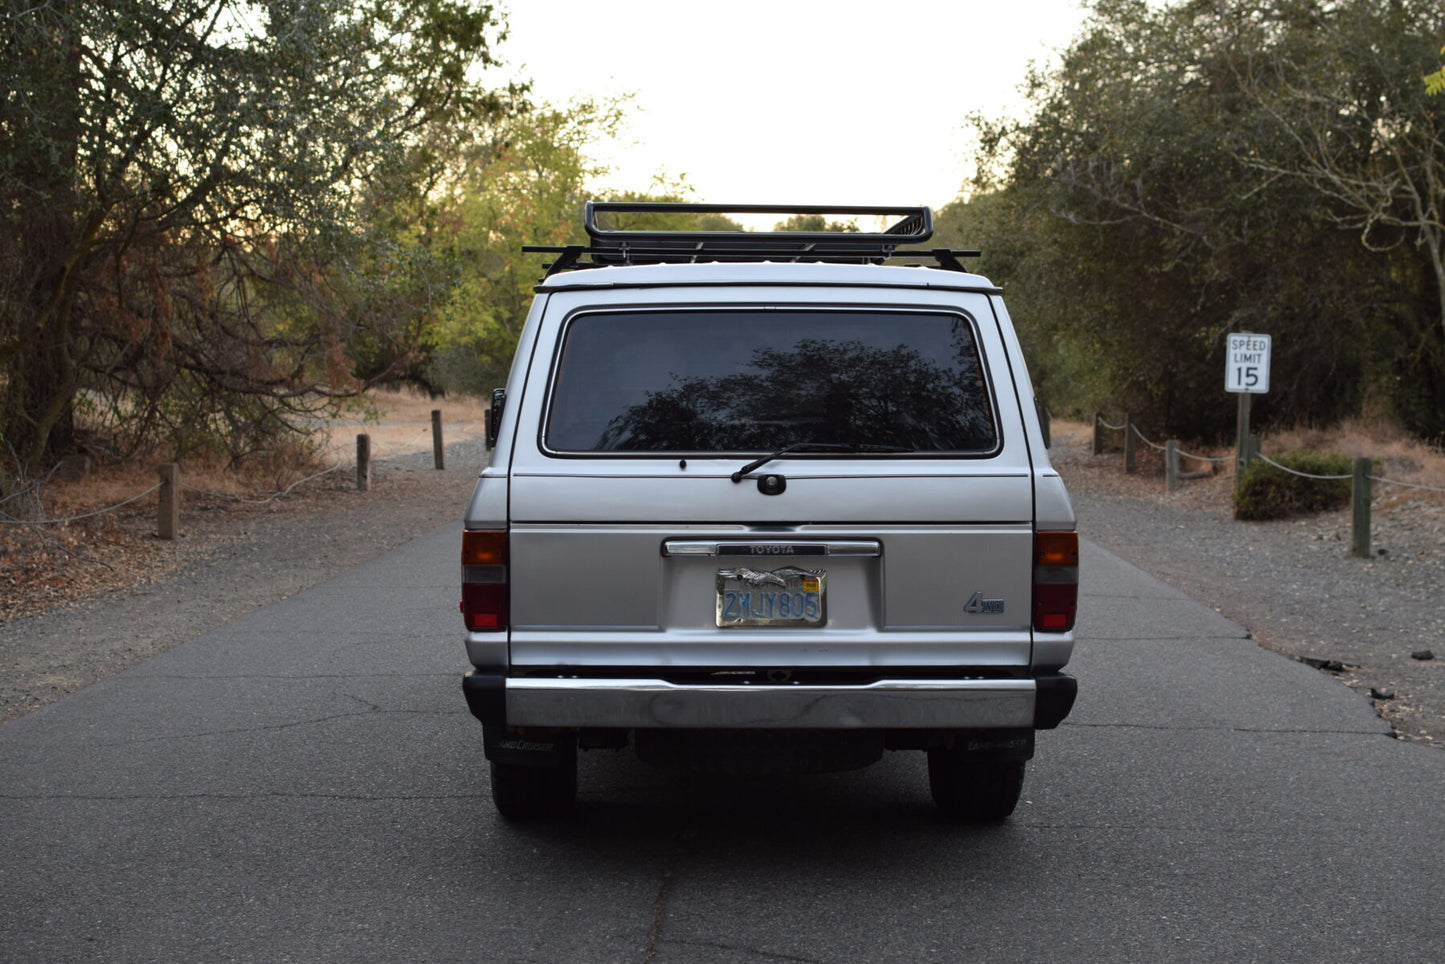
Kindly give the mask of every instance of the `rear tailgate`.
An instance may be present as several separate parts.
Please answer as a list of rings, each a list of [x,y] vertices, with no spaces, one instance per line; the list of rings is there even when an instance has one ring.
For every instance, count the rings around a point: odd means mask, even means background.
[[[1032,468],[1009,371],[999,361],[983,372],[997,441],[987,452],[954,457],[875,453],[781,455],[737,483],[732,478],[750,454],[559,451],[561,432],[546,436],[550,406],[562,406],[551,391],[560,361],[546,367],[537,360],[520,404],[519,424],[545,428],[515,438],[509,485],[511,618],[510,657],[514,671],[575,668],[587,672],[647,669],[660,676],[740,667],[889,670],[953,667],[1025,668],[1030,663],[1033,506]],[[908,291],[919,310],[951,312],[976,339],[981,358],[1001,360],[1004,351],[984,295]],[[554,295],[539,344],[553,344],[568,315],[567,293]],[[800,289],[790,295],[811,309],[848,296]],[[651,293],[615,292],[621,310],[637,311]],[[730,296],[732,304],[780,300],[776,289]],[[785,479],[783,492],[768,495],[757,479],[770,474]],[[780,303],[780,324],[795,322],[792,303]],[[570,296],[595,311],[599,292]],[[605,372],[621,368],[620,362],[596,359]]]
[[[735,486],[724,471],[690,467],[686,479],[602,475],[516,478],[511,537],[512,657],[513,666],[626,666],[637,667],[780,666],[895,667],[945,665],[1028,665],[1032,543],[1028,475],[929,478],[813,477],[785,462],[772,467],[789,478],[781,496],[763,496],[750,481]],[[718,573],[745,568],[760,573],[784,573],[791,568],[822,573],[822,625],[719,627]],[[810,508],[847,499],[876,520],[866,525],[811,519]],[[717,518],[699,523],[692,515],[706,504]],[[955,520],[944,524],[921,522],[939,515]]]

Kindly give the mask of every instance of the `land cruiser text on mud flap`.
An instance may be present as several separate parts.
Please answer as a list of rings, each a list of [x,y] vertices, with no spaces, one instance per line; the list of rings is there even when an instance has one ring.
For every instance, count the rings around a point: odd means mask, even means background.
[[[997,287],[961,267],[962,252],[916,247],[932,237],[929,209],[592,203],[585,210],[590,245],[535,249],[555,254],[522,331],[507,386],[493,394],[492,451],[466,512],[462,551],[462,606],[471,671],[463,679],[469,708],[482,723],[495,803],[508,819],[563,812],[575,802],[577,749],[628,746],[652,764],[745,771],[845,769],[875,762],[888,750],[926,750],[932,798],[951,817],[996,821],[1014,810],[1037,729],[1055,728],[1073,706],[1076,681],[1061,672],[1072,654],[1079,547],[1071,503],[1047,455],[1020,346]],[[858,233],[622,230],[616,220],[715,213],[896,218],[884,231]]]

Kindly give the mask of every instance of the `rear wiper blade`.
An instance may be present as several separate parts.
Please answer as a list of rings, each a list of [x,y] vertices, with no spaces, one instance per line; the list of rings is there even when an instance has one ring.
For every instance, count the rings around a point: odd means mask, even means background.
[[[745,465],[729,476],[734,483],[740,483],[744,477],[769,462],[790,453],[805,451],[852,453],[902,453],[914,451],[909,447],[855,443],[805,442],[792,443]]]

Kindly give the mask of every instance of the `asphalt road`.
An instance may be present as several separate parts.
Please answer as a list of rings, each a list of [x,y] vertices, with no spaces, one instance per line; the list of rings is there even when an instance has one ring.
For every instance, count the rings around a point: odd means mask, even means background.
[[[1002,827],[960,828],[934,815],[921,754],[895,754],[871,769],[838,775],[726,782],[654,771],[610,751],[583,755],[579,812],[572,821],[517,829],[492,811],[479,731],[461,699],[454,532],[450,526],[290,599],[229,624],[0,728],[0,961],[534,961],[538,962],[1005,961],[1440,961],[1445,954],[1445,753],[1395,741],[1364,700],[1322,674],[1256,647],[1238,626],[1093,545],[1086,548],[1078,707],[1060,730],[1041,734],[1018,813]]]

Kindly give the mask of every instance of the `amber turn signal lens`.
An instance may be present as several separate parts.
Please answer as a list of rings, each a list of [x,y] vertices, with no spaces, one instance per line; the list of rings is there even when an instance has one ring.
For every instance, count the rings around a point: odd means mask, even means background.
[[[504,565],[507,561],[507,530],[467,530],[463,532],[462,553],[462,565]]]
[[[1079,545],[1077,531],[1047,531],[1035,533],[1035,566],[1077,566],[1079,559]]]

